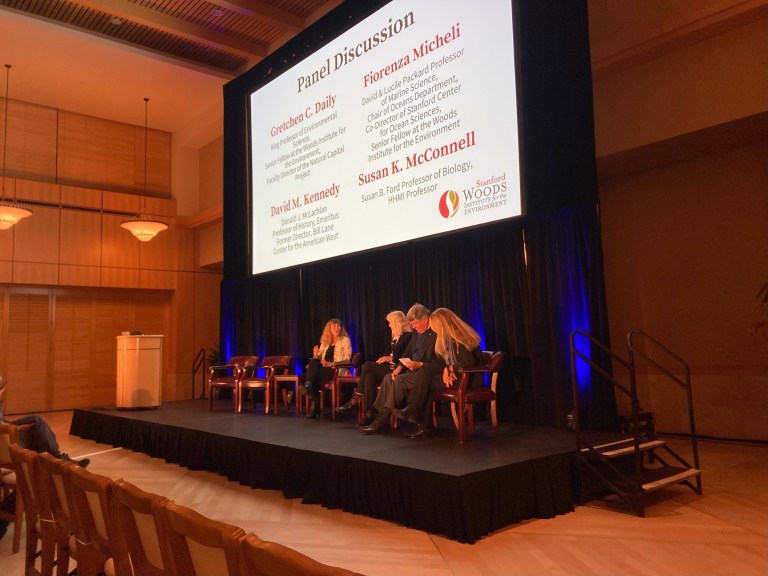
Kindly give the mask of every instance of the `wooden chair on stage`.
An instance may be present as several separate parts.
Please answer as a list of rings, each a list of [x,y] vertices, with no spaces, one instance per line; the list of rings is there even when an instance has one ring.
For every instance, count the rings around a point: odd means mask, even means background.
[[[78,555],[77,575],[84,576],[106,574],[106,576],[129,576],[131,572],[127,551],[113,512],[115,507],[114,503],[113,482],[111,478],[90,472],[78,466],[66,467],[64,476],[70,510],[74,510]]]
[[[43,514],[41,505],[40,490],[39,459],[38,454],[17,444],[11,444],[9,448],[11,459],[15,467],[18,491],[16,496],[23,500],[24,504],[26,546],[25,547],[25,575],[49,576],[53,575],[56,547],[56,538],[53,518],[48,507]],[[35,568],[35,560],[40,557],[40,569]]]
[[[165,540],[160,544],[166,546],[166,553],[173,558],[172,565],[165,567],[172,576],[206,576],[210,575],[225,576],[241,575],[242,553],[239,541],[245,534],[242,528],[210,519],[185,506],[168,501],[160,509],[164,528]]]
[[[435,390],[432,394],[433,427],[437,427],[436,402],[450,402],[454,422],[458,431],[458,439],[460,443],[464,443],[466,438],[466,430],[467,424],[471,432],[475,433],[474,418],[474,404],[485,403],[489,405],[489,413],[494,435],[498,435],[498,427],[496,405],[496,396],[498,373],[505,354],[500,351],[482,351],[483,364],[477,366],[464,368],[458,371],[458,384],[454,387]],[[477,374],[490,375],[490,383],[486,386],[472,387],[472,380]]]
[[[238,395],[238,381],[246,369],[258,366],[259,356],[232,356],[226,364],[210,366],[208,372],[208,384],[209,410],[213,411],[214,390],[217,391],[216,395],[217,399],[222,390],[227,390],[231,391],[233,404],[233,411],[237,413],[239,400]]]
[[[278,400],[277,388],[274,377],[278,375],[285,375],[289,372],[292,356],[288,355],[268,356],[264,358],[260,367],[249,367],[244,370],[238,382],[238,390],[237,394],[238,400],[237,412],[241,412],[244,395],[249,390],[253,398],[254,410],[256,403],[256,390],[263,390],[265,401],[265,413],[269,413],[271,403],[274,407],[273,412],[277,414]]]
[[[9,447],[18,443],[19,427],[11,424],[0,424],[0,490],[3,500],[11,497],[15,498],[14,510],[8,512],[0,511],[0,519],[13,524],[13,534],[12,549],[13,553],[19,552],[20,548],[23,514],[23,499],[14,494],[18,486],[18,480],[15,470],[15,466],[11,458]]]
[[[239,539],[245,562],[246,574],[264,576],[363,576],[355,572],[321,563],[297,551],[277,543],[262,540],[252,532]]]
[[[174,561],[168,554],[167,546],[161,544],[165,539],[161,508],[169,499],[165,497],[145,491],[122,479],[114,481],[115,516],[118,520],[133,570],[133,576],[165,576],[172,573],[167,567]]]
[[[341,405],[340,399],[343,386],[356,385],[359,380],[359,373],[362,363],[362,354],[356,351],[352,356],[349,362],[338,363],[333,367],[333,371],[330,378],[319,383],[320,411],[323,412],[325,408],[325,393],[328,392],[331,402],[331,410],[333,420],[337,418],[336,408]],[[306,400],[307,406],[309,402],[308,396]]]

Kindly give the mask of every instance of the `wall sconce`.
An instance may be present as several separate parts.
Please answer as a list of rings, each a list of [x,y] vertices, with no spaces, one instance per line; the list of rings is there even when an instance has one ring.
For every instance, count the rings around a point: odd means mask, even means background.
[[[0,197],[0,230],[5,230],[10,228],[22,219],[29,216],[33,213],[29,210],[18,206],[16,200],[15,187],[13,200],[10,204],[5,202],[5,182],[6,160],[8,146],[7,141],[8,112],[9,76],[12,65],[5,63],[6,73],[6,87],[4,105],[3,156],[2,159],[2,194]]]
[[[141,241],[146,242],[152,239],[160,232],[167,229],[168,225],[162,222],[146,218],[143,216],[147,186],[147,157],[148,135],[148,106],[149,98],[144,98],[145,104],[144,148],[144,175],[143,192],[140,211],[134,219],[122,222],[120,226],[130,231],[135,237]]]

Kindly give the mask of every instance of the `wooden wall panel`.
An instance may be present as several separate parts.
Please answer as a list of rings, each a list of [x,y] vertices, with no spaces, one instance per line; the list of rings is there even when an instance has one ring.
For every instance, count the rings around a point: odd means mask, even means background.
[[[17,262],[58,264],[59,255],[60,213],[58,209],[45,207],[36,207],[32,215],[16,224],[13,228],[15,238],[13,259]]]
[[[175,290],[177,286],[177,273],[174,271],[170,271],[150,270],[142,269],[139,274],[139,288],[144,289]]]
[[[107,188],[129,192],[134,191],[135,143],[135,126],[113,122],[63,111],[59,113],[58,161],[57,169],[59,183],[80,186],[90,186]]]
[[[115,337],[123,331],[137,330],[147,333],[166,335],[170,332],[169,321],[170,293],[150,291],[88,289],[34,288],[0,289],[0,308],[3,312],[0,330],[0,370],[7,375],[9,384],[8,414],[13,414],[115,404],[116,368]]]
[[[16,194],[19,199],[40,202],[59,204],[61,200],[61,188],[58,184],[46,182],[22,179],[16,180]],[[33,213],[37,210],[33,207],[30,207]]]
[[[102,230],[101,243],[102,254],[101,265],[105,267],[138,269],[140,265],[140,242],[127,230],[120,227],[120,223],[129,218],[104,214],[102,220]]]
[[[101,268],[97,266],[64,265],[60,264],[58,268],[58,284],[62,286],[88,286],[97,287],[101,286]]]
[[[7,358],[6,373],[9,389],[9,404],[7,408],[8,413],[33,412],[48,409],[52,406],[45,395],[48,382],[49,344],[49,295],[47,290],[37,290],[29,293],[10,293],[7,331],[3,344],[6,348],[5,354]]]
[[[59,257],[58,261],[63,264],[90,266],[100,266],[101,259],[102,214],[98,213],[61,210],[60,216]]]
[[[139,288],[139,268],[121,268],[101,267],[101,286],[108,288]]]
[[[61,186],[61,202],[65,205],[83,207],[102,210],[103,192],[97,189],[67,186]]]
[[[12,280],[13,284],[35,285],[41,285],[45,286],[58,284],[58,264],[35,263],[14,261],[12,265]]]
[[[6,155],[6,174],[22,178],[31,178],[44,181],[54,181],[56,177],[56,154],[57,110],[32,104],[8,99],[8,124],[7,133],[8,149]],[[3,121],[4,105],[0,109],[0,127]],[[4,153],[0,145],[0,154]],[[0,102],[5,100],[1,97]]]

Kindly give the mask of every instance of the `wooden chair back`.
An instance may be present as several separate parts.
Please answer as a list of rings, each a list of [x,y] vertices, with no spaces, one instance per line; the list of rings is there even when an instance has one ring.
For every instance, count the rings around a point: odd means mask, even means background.
[[[482,351],[483,363],[477,366],[463,368],[459,370],[458,384],[454,387],[435,390],[432,395],[433,407],[433,426],[437,426],[436,414],[434,404],[438,402],[450,402],[454,422],[457,428],[459,443],[465,443],[467,426],[474,434],[474,412],[473,405],[479,403],[487,403],[494,435],[498,435],[498,424],[496,406],[496,392],[498,381],[498,374],[504,358],[504,351]],[[471,384],[474,378],[479,375],[489,375],[489,386],[473,387]]]
[[[271,404],[274,404],[274,412],[277,413],[277,392],[274,383],[274,376],[279,375],[288,374],[292,357],[291,355],[274,355],[266,356],[262,361],[261,366],[250,366],[244,370],[239,380],[238,401],[237,411],[241,413],[244,394],[245,390],[250,390],[261,389],[265,390],[265,412],[269,413]],[[255,408],[256,399],[254,395],[253,402]]]
[[[160,543],[165,541],[164,527],[162,522],[161,507],[170,500],[165,497],[145,491],[122,479],[114,481],[115,513],[121,526],[121,530],[132,566],[134,576],[165,576],[171,572],[165,568],[172,563],[172,558],[167,556],[167,548]]]
[[[163,521],[167,553],[173,557],[172,572],[175,576],[206,576],[215,574],[221,576],[235,576],[241,574],[242,552],[238,543],[245,533],[241,528],[208,518],[189,508],[169,501],[162,506],[161,511]]]
[[[249,576],[361,576],[360,574],[344,569],[323,564],[295,550],[277,543],[262,540],[252,532],[240,540],[240,542],[244,557],[246,572]]]
[[[331,399],[331,410],[333,419],[337,418],[336,408],[340,406],[341,390],[342,386],[347,386],[356,385],[359,376],[359,372],[362,365],[362,355],[359,351],[352,354],[349,362],[341,363],[337,363],[334,367],[332,376],[327,380],[319,384],[321,389],[329,391]],[[320,403],[321,411],[324,410],[324,395],[320,394]]]
[[[208,370],[208,384],[209,410],[213,410],[214,390],[216,390],[218,395],[222,389],[231,390],[233,402],[233,411],[237,412],[239,403],[238,385],[243,373],[247,368],[258,366],[259,356],[232,356],[226,364],[210,366]]]
[[[76,518],[75,531],[79,543],[88,542],[87,548],[81,552],[78,561],[78,576],[85,572],[90,573],[92,569],[99,573],[123,575],[131,572],[126,549],[113,513],[114,508],[113,497],[113,480],[108,477],[93,473],[75,465],[65,469],[65,479],[70,509],[74,509]]]
[[[38,453],[13,443],[9,448],[11,459],[15,466],[18,491],[24,504],[25,524],[26,528],[25,565],[25,574],[51,576],[54,568],[56,545],[55,532],[53,519],[48,509],[43,516],[39,488],[40,482]],[[35,561],[40,556],[40,570],[36,568]]]
[[[0,423],[0,494],[3,500],[12,497],[11,494],[17,489],[18,481],[10,451],[10,445],[18,445],[19,431],[18,426],[6,423]],[[14,496],[15,500],[14,510],[6,512],[0,511],[0,519],[13,524],[13,533],[12,550],[16,554],[20,549],[23,512],[23,499]]]
[[[66,494],[65,481],[65,469],[76,465],[47,453],[40,453],[38,461],[39,487],[38,493],[40,497],[41,511],[48,509],[53,517],[56,537],[56,572],[59,576],[69,574],[68,569],[70,558],[76,561],[78,557],[75,536],[74,520],[71,514]]]

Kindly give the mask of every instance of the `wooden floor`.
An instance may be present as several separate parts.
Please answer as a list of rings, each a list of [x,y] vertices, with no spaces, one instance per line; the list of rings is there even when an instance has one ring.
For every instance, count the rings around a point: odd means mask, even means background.
[[[661,493],[642,519],[598,501],[577,508],[575,512],[547,520],[535,520],[511,526],[470,545],[382,521],[285,499],[280,493],[246,488],[211,473],[191,471],[145,456],[68,435],[71,411],[44,414],[56,433],[63,450],[74,457],[90,456],[92,462],[88,470],[115,478],[124,478],[147,490],[162,494],[215,519],[235,524],[262,537],[288,545],[321,561],[372,576],[507,576],[524,575],[591,576],[595,575],[628,576],[720,576],[765,576],[768,572],[768,446],[702,441],[700,446],[704,495],[698,496],[682,486]],[[23,576],[23,553],[11,554],[11,531],[0,542],[0,575]]]

